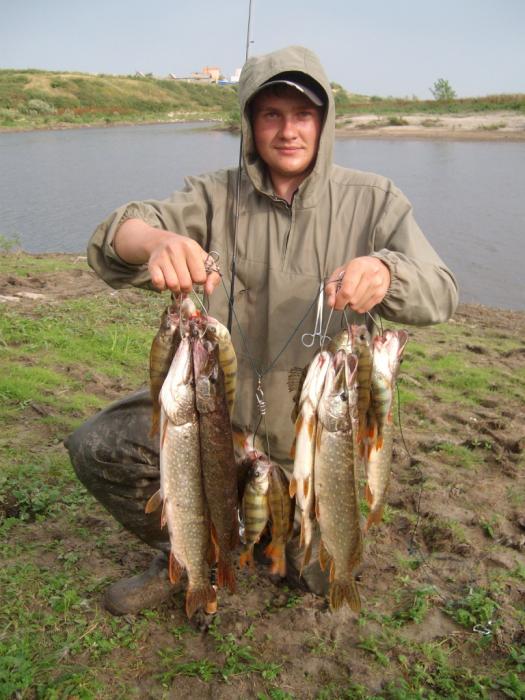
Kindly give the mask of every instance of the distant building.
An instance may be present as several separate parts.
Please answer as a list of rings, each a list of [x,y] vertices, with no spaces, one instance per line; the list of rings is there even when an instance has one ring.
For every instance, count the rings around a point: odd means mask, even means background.
[[[208,74],[213,82],[217,83],[219,80],[221,72],[219,67],[205,67],[201,70],[203,74]]]
[[[230,78],[230,83],[238,83],[239,81],[241,70],[241,68],[237,68],[235,71],[235,72]]]

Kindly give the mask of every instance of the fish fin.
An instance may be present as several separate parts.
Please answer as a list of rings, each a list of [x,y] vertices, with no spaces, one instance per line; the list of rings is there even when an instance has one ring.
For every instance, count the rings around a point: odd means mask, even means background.
[[[384,506],[382,505],[375,510],[369,513],[367,521],[365,525],[365,532],[367,532],[370,527],[374,524],[379,525],[382,519],[383,515]]]
[[[239,564],[241,568],[248,565],[252,569],[254,568],[253,545],[244,550],[240,555],[239,560]]]
[[[322,540],[320,540],[319,547],[319,563],[322,571],[325,571],[327,565],[331,557]]]
[[[367,502],[369,506],[371,506],[373,502],[373,496],[372,492],[368,483],[365,486],[365,497]]]
[[[219,556],[217,572],[217,583],[220,588],[227,587],[231,593],[235,593],[236,589],[235,572],[230,557]]]
[[[301,548],[304,546],[305,542],[305,532],[304,521],[305,515],[303,514],[301,518],[300,528],[299,543],[299,547]]]
[[[323,430],[323,426],[318,424],[316,432],[315,441],[315,447],[316,451],[319,451],[321,442],[321,438]]]
[[[152,439],[159,431],[160,427],[160,405],[154,405],[152,412],[152,416],[151,427],[149,435]]]
[[[307,430],[309,438],[311,439],[315,436],[314,435],[316,429],[317,421],[315,417],[312,417],[307,423]]]
[[[157,510],[161,505],[163,501],[160,489],[159,489],[149,498],[146,504],[145,509],[145,513],[149,514]]]
[[[267,557],[271,559],[270,574],[278,574],[283,578],[286,574],[286,561],[284,545],[281,543],[277,544],[272,541],[265,548],[264,552]]]
[[[305,369],[298,367],[292,367],[288,373],[287,382],[287,386],[290,393],[297,391],[300,385],[301,378]]]
[[[320,512],[319,501],[318,497],[315,497],[315,515],[318,522],[320,519]]]
[[[359,592],[355,581],[353,578],[348,581],[342,581],[336,580],[331,583],[329,594],[329,598],[330,608],[333,610],[338,610],[342,605],[346,601],[349,606],[354,612],[359,613],[361,609],[361,602]]]
[[[175,584],[179,582],[183,569],[183,568],[170,550],[169,559],[169,563],[168,567],[169,579],[172,584]]]
[[[309,491],[309,484],[310,478],[308,477],[303,480],[303,494],[305,498],[307,498]]]
[[[216,608],[217,594],[215,589],[211,584],[207,584],[198,588],[189,588],[186,595],[186,614],[190,619],[198,609],[203,608],[206,610]]]
[[[301,432],[304,421],[304,417],[302,413],[300,413],[297,418],[295,422],[295,435],[297,436]]]
[[[169,421],[168,419],[165,419],[163,423],[162,429],[162,433],[160,441],[160,444],[161,450],[164,445],[165,440],[167,432]]]
[[[161,515],[161,520],[160,525],[161,523],[161,529],[165,527],[167,523],[166,505],[166,501],[163,502],[163,503]]]
[[[291,449],[290,450],[290,457],[293,461],[295,459],[296,447],[296,438],[294,438]]]
[[[219,557],[219,544],[217,532],[216,528],[213,522],[211,522],[210,529],[210,545],[208,555],[208,562],[210,565],[218,561]]]
[[[296,479],[293,475],[292,477],[289,484],[289,494],[291,498],[295,497],[297,490],[297,483]]]
[[[383,436],[382,434],[378,434],[376,441],[376,450],[379,451],[383,448],[384,440]]]
[[[330,583],[334,581],[335,577],[335,563],[333,559],[330,562],[329,577],[329,581]]]
[[[312,544],[313,543],[309,542],[304,551],[302,563],[301,562],[300,576],[302,576],[302,573],[304,569],[309,563],[311,559],[312,548]]]

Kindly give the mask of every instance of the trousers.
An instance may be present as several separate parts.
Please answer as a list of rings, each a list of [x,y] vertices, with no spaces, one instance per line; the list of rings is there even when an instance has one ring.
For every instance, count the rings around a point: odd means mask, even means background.
[[[145,514],[145,506],[150,496],[158,490],[160,485],[159,452],[159,437],[149,437],[152,407],[149,389],[141,389],[103,409],[76,429],[64,442],[77,476],[87,489],[125,529],[156,550],[169,552],[170,546],[167,528],[161,528],[158,511],[150,514]],[[319,536],[314,539],[311,561],[299,577],[302,555],[299,546],[299,532],[300,513],[296,512],[296,525],[293,536],[287,546],[287,578],[289,583],[323,596],[328,590],[328,577],[321,569],[318,562]]]

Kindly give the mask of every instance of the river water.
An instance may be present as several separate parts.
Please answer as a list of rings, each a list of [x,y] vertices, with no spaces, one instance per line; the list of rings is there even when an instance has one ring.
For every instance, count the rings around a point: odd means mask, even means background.
[[[210,130],[209,125],[170,124],[0,134],[0,234],[6,237],[18,237],[27,252],[76,252],[84,254],[86,242],[95,226],[117,206],[129,200],[165,197],[183,185],[185,175],[196,174],[236,164],[238,159],[238,136],[227,132]],[[459,279],[461,301],[480,303],[495,307],[525,309],[525,288],[523,269],[523,244],[525,232],[525,143],[448,141],[444,140],[366,139],[337,138],[334,161],[344,166],[381,173],[392,178],[411,200],[419,224],[433,245]]]

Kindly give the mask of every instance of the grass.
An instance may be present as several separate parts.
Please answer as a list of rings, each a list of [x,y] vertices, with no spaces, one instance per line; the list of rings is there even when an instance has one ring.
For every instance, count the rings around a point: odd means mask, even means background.
[[[21,129],[48,128],[60,125],[107,124],[126,122],[214,119],[223,121],[228,128],[239,126],[237,87],[195,84],[154,77],[104,75],[30,70],[2,69],[0,73],[0,127]],[[336,112],[340,117],[372,112],[386,118],[368,126],[372,128],[386,124],[400,126],[406,123],[402,115],[417,113],[439,114],[495,111],[525,111],[525,94],[498,95],[443,101],[356,95],[349,93],[341,86],[333,84]]]
[[[449,552],[479,536],[489,549],[497,546],[495,537],[505,521],[507,504],[517,512],[522,504],[515,481],[500,509],[486,509],[472,525],[461,524],[451,516],[420,515],[417,534],[426,559],[405,548],[416,519],[414,508],[406,502],[386,507],[384,522],[367,537],[368,555],[374,566],[363,574],[363,610],[359,618],[328,613],[320,600],[284,586],[272,587],[257,570],[239,579],[239,593],[232,603],[227,596],[207,636],[197,632],[186,620],[180,599],[132,618],[112,618],[100,608],[101,591],[124,573],[140,572],[148,553],[115,523],[77,481],[62,443],[68,432],[111,399],[145,382],[148,351],[164,302],[158,295],[130,292],[111,296],[104,291],[85,296],[1,307],[0,328],[0,697],[28,699],[171,697],[183,692],[187,695],[292,700],[307,696],[321,700],[418,700],[524,698],[525,650],[522,639],[508,631],[525,626],[525,611],[520,597],[525,579],[525,567],[519,552],[510,568],[501,568],[485,579],[473,559],[464,560],[472,585],[441,569],[437,554]],[[445,324],[413,334],[401,372],[414,382],[400,381],[403,421],[408,424],[441,391],[471,411],[477,401],[508,391],[507,405],[518,406],[522,390],[506,369],[483,355],[457,350],[466,341],[456,324]],[[488,436],[457,439],[442,429],[425,457],[439,460],[444,474],[469,480],[494,457],[494,439]],[[14,251],[0,256],[0,279],[57,277],[87,269],[84,261],[70,257],[30,256]],[[421,479],[447,497],[443,484],[422,465],[416,484],[413,469],[403,469],[404,455],[398,458],[393,476],[407,498],[418,494]],[[505,353],[519,347],[520,340],[493,329],[473,331],[468,340]],[[450,627],[432,636],[431,625],[443,618]],[[472,630],[478,625],[491,631],[485,638]]]

